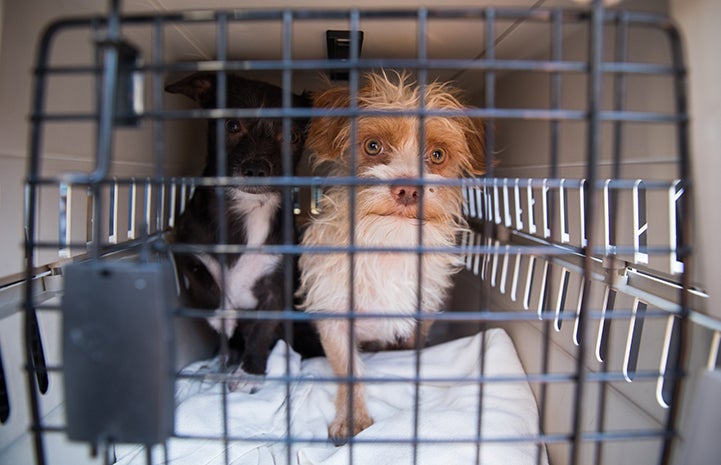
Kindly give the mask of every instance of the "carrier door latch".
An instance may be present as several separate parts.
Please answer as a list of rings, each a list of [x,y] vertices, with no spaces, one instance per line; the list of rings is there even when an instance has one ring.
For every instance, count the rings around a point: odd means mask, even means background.
[[[137,69],[143,64],[138,48],[129,42],[122,40],[114,40],[104,39],[97,42],[98,49],[111,47],[115,49],[117,54],[117,76],[115,84],[114,109],[114,123],[121,126],[137,126],[140,122],[140,116],[144,111],[143,91],[144,87],[142,73]]]
[[[157,262],[103,261],[94,260],[72,264],[64,267],[65,292],[62,300],[64,384],[68,436],[71,440],[86,441],[96,444],[105,441],[150,444],[161,443],[173,433],[174,395],[173,313],[177,308],[177,296],[172,266],[166,261]]]
[[[339,60],[346,61],[352,58],[352,48],[355,41],[357,48],[357,56],[360,57],[364,34],[363,31],[356,31],[355,34],[351,31],[345,30],[326,30],[327,59],[332,60]],[[329,76],[331,80],[349,80],[349,69],[333,69],[329,71]]]

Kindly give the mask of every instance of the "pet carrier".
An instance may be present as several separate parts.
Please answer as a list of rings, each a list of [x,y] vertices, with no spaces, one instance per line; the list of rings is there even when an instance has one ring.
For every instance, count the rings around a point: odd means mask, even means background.
[[[512,463],[516,464],[713,463],[717,460],[720,319],[709,307],[703,283],[693,276],[693,226],[702,226],[693,215],[686,71],[679,32],[664,14],[606,7],[600,2],[506,2],[513,6],[427,6],[253,8],[167,11],[153,2],[122,5],[112,0],[106,13],[53,20],[39,38],[32,79],[28,172],[25,190],[25,266],[22,278],[4,281],[3,295],[23,301],[19,311],[9,303],[0,314],[0,462],[11,464],[158,464]],[[421,297],[411,319],[434,322],[426,347],[362,353],[363,373],[357,376],[335,376],[325,357],[300,357],[292,327],[340,316],[294,309],[295,261],[299,256],[341,254],[352,263],[367,254],[422,257],[446,253],[463,258],[442,313],[421,313]],[[384,113],[358,105],[366,71],[408,72],[423,94],[435,81],[454,83],[471,105],[459,111],[419,107],[388,111],[398,117],[481,119],[486,173],[475,177],[439,180],[424,171],[414,179],[370,180],[315,171],[305,155],[296,171],[291,168],[293,121],[347,117],[352,140],[358,138],[358,121]],[[380,183],[460,190],[467,225],[454,246],[427,247],[422,226],[407,244],[362,245],[351,242],[327,247],[302,246],[294,236],[318,216],[324,190],[340,186],[350,191],[349,211],[363,186]],[[280,257],[284,303],[281,309],[238,310],[224,300],[216,309],[195,308],[177,294],[185,278],[176,274],[175,260],[185,252],[227,257],[241,253]],[[201,188],[219,194],[210,208],[225,209],[224,191],[249,185],[277,188],[282,206],[281,237],[276,243],[244,245],[230,242],[229,219],[220,214],[217,243],[173,241],[181,215]],[[235,177],[224,168],[230,151],[223,142],[209,143],[220,171],[200,176],[208,136],[222,135],[227,122],[248,119],[280,120],[282,174],[260,178]],[[279,322],[283,338],[272,347],[260,389],[231,389],[247,375],[228,366],[228,341],[209,329],[206,317],[232,321]],[[338,446],[328,436],[337,388],[363,383],[373,424]],[[233,107],[226,91],[234,74],[280,86],[280,105]],[[201,108],[164,90],[168,84],[198,71],[215,76],[214,103]],[[293,105],[293,96],[322,89],[330,81],[348,85],[349,106],[338,109]],[[393,321],[382,309],[372,314],[355,312],[352,304],[340,317],[354,327],[366,320]],[[421,295],[422,266],[406,284]],[[394,292],[386,287],[357,290],[353,292]],[[218,285],[221,293],[230,292],[233,281]],[[6,25],[14,11],[6,4]]]

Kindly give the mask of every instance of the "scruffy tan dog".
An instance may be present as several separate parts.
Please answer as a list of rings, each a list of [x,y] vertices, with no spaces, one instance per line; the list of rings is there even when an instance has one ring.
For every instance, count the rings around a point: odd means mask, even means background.
[[[463,115],[459,110],[464,109],[449,84],[430,83],[421,90],[406,73],[368,73],[357,93],[358,118],[327,115],[312,119],[306,146],[312,151],[314,164],[330,163],[330,176],[355,176],[358,184],[330,186],[320,202],[320,213],[309,223],[301,242],[306,249],[300,259],[301,281],[298,293],[303,311],[337,313],[339,318],[322,318],[316,324],[324,350],[335,374],[342,378],[362,376],[362,364],[358,354],[360,348],[412,348],[416,346],[416,312],[439,312],[460,264],[458,254],[442,250],[455,245],[466,224],[462,216],[462,194],[456,178],[484,173],[483,132],[481,122]],[[362,384],[344,382],[339,387],[336,402],[336,416],[329,428],[329,435],[340,443],[374,423],[368,412]],[[347,86],[335,86],[314,95],[314,107],[324,109],[351,108],[351,92]],[[358,249],[355,253],[313,253],[312,247],[347,247],[351,245]],[[456,110],[454,115],[419,115],[421,110]],[[433,320],[422,320],[420,334],[425,339]],[[419,254],[418,246],[431,250]]]

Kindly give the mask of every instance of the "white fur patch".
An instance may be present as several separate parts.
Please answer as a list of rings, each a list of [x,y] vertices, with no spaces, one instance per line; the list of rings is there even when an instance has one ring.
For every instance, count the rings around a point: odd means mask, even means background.
[[[233,266],[226,268],[225,272],[221,273],[220,263],[205,253],[196,255],[207,268],[217,283],[221,284],[224,273],[224,285],[219,287],[225,291],[223,305],[223,309],[231,310],[236,309],[254,309],[258,303],[253,293],[253,288],[259,279],[275,270],[281,260],[281,256],[277,254],[267,254],[255,252],[246,252],[241,255]],[[271,221],[280,205],[280,195],[276,193],[262,194],[255,194],[238,191],[234,191],[233,199],[234,203],[229,207],[234,213],[245,215],[244,225],[248,246],[255,247],[263,245],[269,234]],[[237,325],[237,321],[233,319],[210,318],[209,323],[214,329],[231,337]]]
[[[396,216],[372,216],[359,219],[355,229],[355,241],[357,246],[402,248],[407,250],[396,252],[358,252],[354,254],[353,299],[355,310],[360,313],[394,315],[399,318],[359,319],[353,324],[359,341],[380,341],[389,343],[414,335],[416,320],[411,317],[419,307],[424,312],[440,311],[453,275],[461,263],[458,255],[447,253],[420,253],[413,248],[419,243],[418,221]],[[301,257],[302,278],[301,291],[305,293],[304,310],[308,312],[347,312],[350,307],[350,258],[348,254],[306,254]],[[326,223],[316,222],[309,227],[303,241],[303,245],[348,245],[348,239],[343,232]],[[426,224],[423,228],[423,245],[433,247],[449,247],[454,245],[454,227]]]

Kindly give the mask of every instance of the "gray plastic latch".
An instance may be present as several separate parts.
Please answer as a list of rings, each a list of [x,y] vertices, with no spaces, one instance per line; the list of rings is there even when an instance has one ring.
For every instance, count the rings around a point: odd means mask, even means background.
[[[96,444],[104,441],[155,444],[166,440],[173,433],[174,388],[173,332],[172,313],[178,305],[172,266],[166,262],[145,263],[89,261],[69,265],[64,268],[65,292],[62,300],[64,387],[66,401],[67,433],[70,440],[87,441]]]

